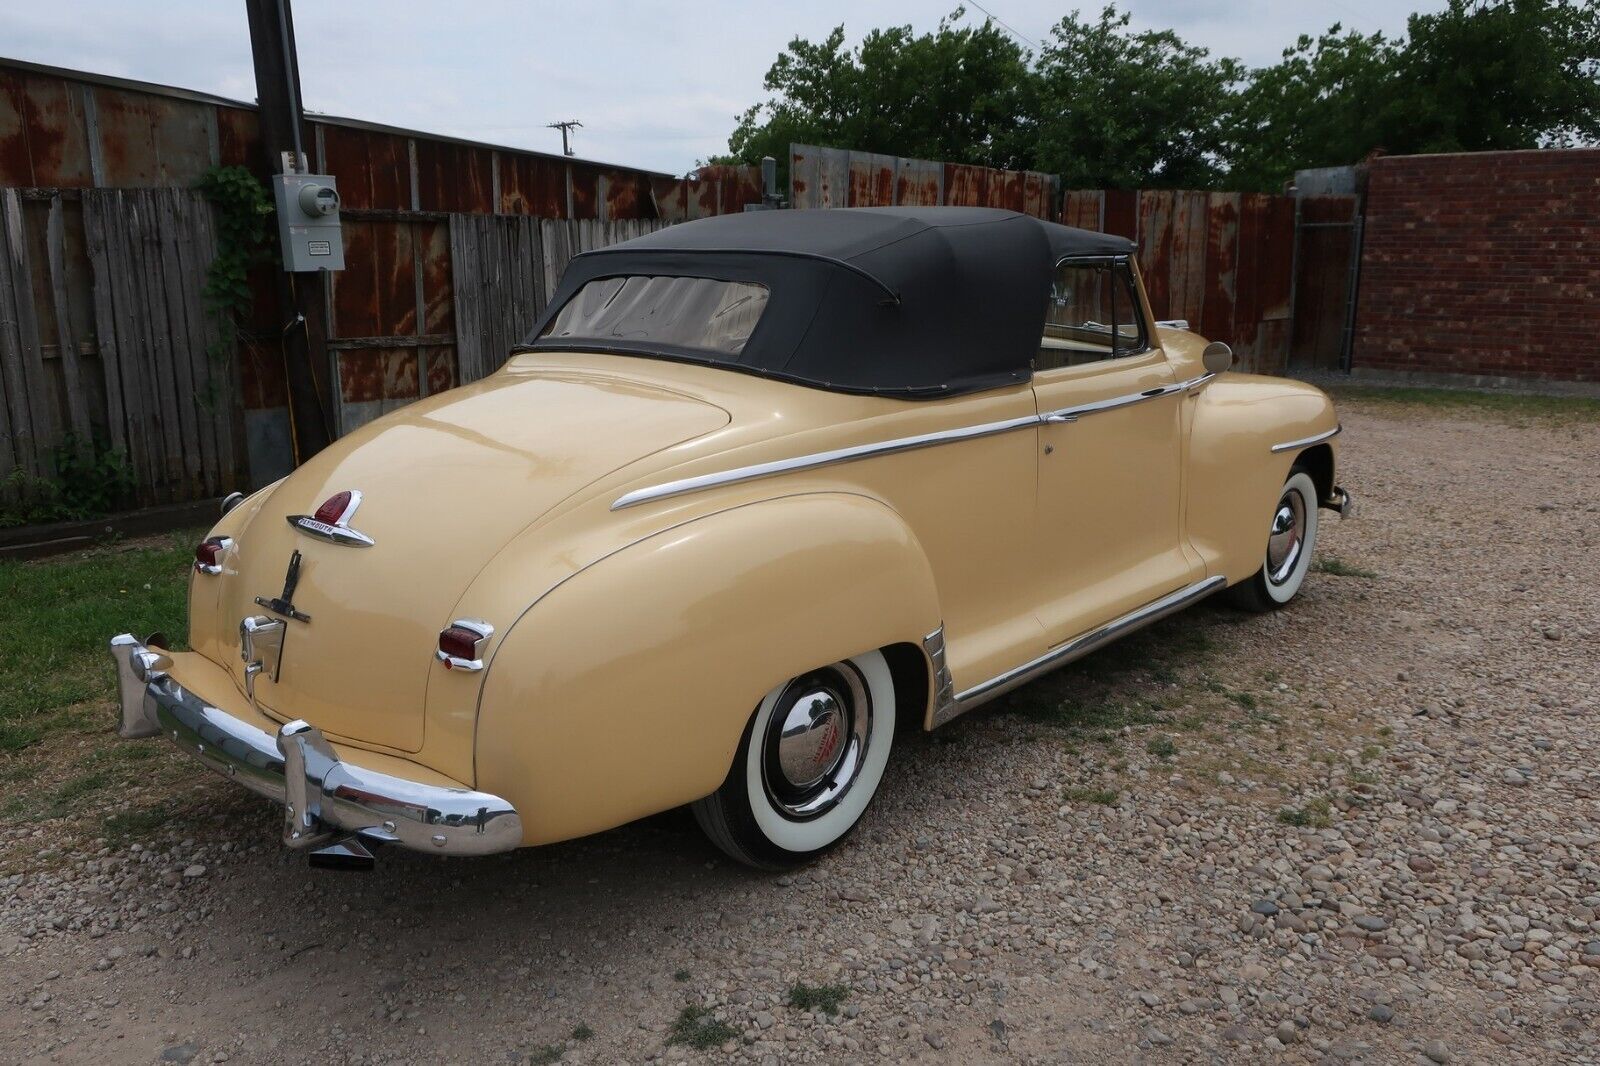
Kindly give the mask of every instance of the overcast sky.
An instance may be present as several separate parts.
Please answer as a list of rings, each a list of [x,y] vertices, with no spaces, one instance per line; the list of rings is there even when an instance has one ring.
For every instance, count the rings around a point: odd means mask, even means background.
[[[314,5],[303,0],[295,8],[304,102],[307,109],[513,146],[559,152],[560,134],[543,126],[555,120],[579,119],[574,148],[584,157],[681,174],[725,146],[737,114],[762,96],[762,75],[794,36],[819,39],[841,22],[853,42],[870,28],[905,23],[931,30],[956,0],[761,0],[498,2],[423,3],[416,0],[333,0]],[[160,4],[107,0],[63,0],[53,3],[8,5],[0,15],[0,55],[251,99],[255,98],[244,6],[239,0],[162,0]],[[1299,33],[1317,34],[1336,21],[1364,32],[1402,33],[1410,11],[1443,7],[1442,0],[1134,0],[1122,4],[1142,28],[1174,28],[1187,40],[1254,65],[1271,64]],[[1040,42],[1072,4],[1045,0],[988,0],[982,5],[1029,43]],[[969,1],[967,19],[981,22],[985,15]]]

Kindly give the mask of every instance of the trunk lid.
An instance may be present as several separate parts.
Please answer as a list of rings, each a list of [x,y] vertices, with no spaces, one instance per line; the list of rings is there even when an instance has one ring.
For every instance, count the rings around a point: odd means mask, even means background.
[[[249,614],[275,614],[255,601],[282,597],[291,556],[302,553],[291,602],[309,621],[288,620],[278,677],[256,679],[257,702],[280,719],[302,718],[335,735],[411,753],[423,746],[426,689],[439,631],[453,620],[451,611],[478,571],[519,531],[602,476],[660,450],[726,426],[730,416],[717,405],[667,389],[580,370],[507,370],[481,382],[422,401],[354,432],[314,458],[279,486],[237,538],[236,571],[221,592],[221,624],[233,626]],[[292,516],[313,515],[326,500],[348,489],[362,496],[345,524],[373,542],[367,545],[317,536],[290,525]],[[244,684],[237,632],[223,635],[232,673]]]

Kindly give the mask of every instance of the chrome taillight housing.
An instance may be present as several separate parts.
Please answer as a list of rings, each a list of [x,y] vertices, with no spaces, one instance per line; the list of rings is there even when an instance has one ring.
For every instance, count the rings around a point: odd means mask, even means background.
[[[223,559],[234,547],[233,539],[226,537],[209,537],[196,547],[194,568],[197,572],[212,575],[220,574],[223,568],[222,563]]]
[[[482,652],[494,631],[493,625],[480,619],[457,619],[440,632],[435,656],[447,669],[473,671],[483,670]]]

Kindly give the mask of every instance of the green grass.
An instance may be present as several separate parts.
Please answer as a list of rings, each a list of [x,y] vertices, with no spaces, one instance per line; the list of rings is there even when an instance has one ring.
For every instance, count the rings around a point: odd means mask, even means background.
[[[1348,577],[1366,579],[1374,579],[1379,576],[1378,572],[1348,563],[1335,556],[1325,556],[1314,561],[1313,568],[1317,572],[1339,577]]]
[[[167,536],[154,546],[131,549],[109,548],[33,562],[0,561],[0,706],[0,753],[19,751],[41,741],[48,732],[72,721],[61,713],[76,704],[114,698],[114,672],[106,647],[110,636],[129,630],[141,636],[160,630],[182,648],[187,582],[193,545],[204,533],[189,532]]]
[[[1064,799],[1068,802],[1106,806],[1113,806],[1117,803],[1118,792],[1112,789],[1083,786],[1068,786],[1062,793]]]
[[[1157,736],[1150,739],[1145,746],[1148,753],[1164,760],[1170,759],[1178,753],[1178,749],[1175,743],[1169,738],[1165,736]]]
[[[837,1014],[840,1007],[849,994],[850,988],[846,985],[809,986],[803,983],[796,983],[789,991],[789,1005],[798,1009],[814,1012],[820,1011],[831,1016]]]
[[[716,1019],[708,1010],[692,1004],[684,1007],[675,1020],[667,1041],[668,1045],[684,1045],[702,1050],[713,1048],[739,1036],[731,1025]]]
[[[531,1066],[547,1066],[559,1062],[564,1052],[564,1048],[556,1043],[535,1048],[528,1052],[527,1061]]]
[[[1308,801],[1299,808],[1284,807],[1278,812],[1277,820],[1284,825],[1302,828],[1328,828],[1332,822],[1332,805],[1327,799],[1319,797]]]
[[[1600,421],[1600,399],[1571,396],[1547,396],[1498,391],[1483,391],[1443,388],[1388,387],[1340,384],[1329,389],[1336,399],[1424,409],[1445,413],[1481,414],[1510,419],[1534,419],[1564,423]]]
[[[571,1034],[572,1039],[582,1042],[587,1041],[593,1038],[595,1034],[593,1029],[586,1024],[581,1023],[575,1027]]]

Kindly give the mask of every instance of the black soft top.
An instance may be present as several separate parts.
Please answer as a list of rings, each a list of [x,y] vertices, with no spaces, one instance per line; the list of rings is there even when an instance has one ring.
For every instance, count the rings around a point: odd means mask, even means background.
[[[605,350],[710,363],[832,390],[930,398],[986,389],[1028,379],[1042,333],[1055,263],[1068,256],[1127,256],[1134,246],[1124,238],[1057,225],[1018,213],[990,208],[928,207],[765,211],[715,217],[673,226],[574,258],[524,350]],[[758,284],[768,288],[768,306],[738,355],[625,341],[540,337],[546,326],[585,283],[625,275],[700,277]]]

